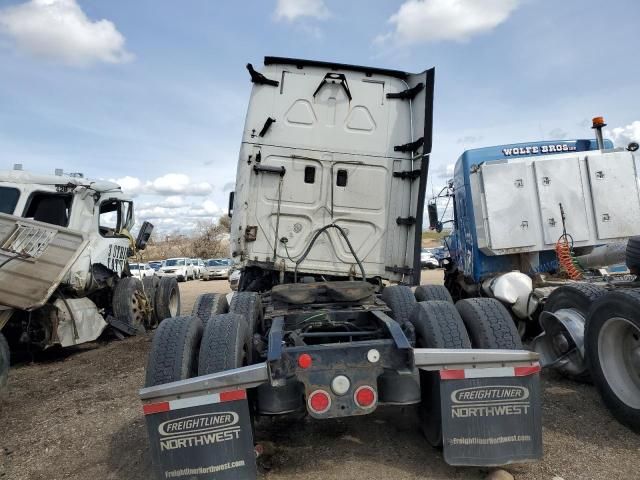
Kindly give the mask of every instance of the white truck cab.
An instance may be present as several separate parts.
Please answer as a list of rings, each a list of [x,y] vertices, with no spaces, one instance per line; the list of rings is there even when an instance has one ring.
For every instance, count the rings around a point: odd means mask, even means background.
[[[144,221],[137,239],[133,239],[130,232],[134,224],[134,208],[132,199],[123,193],[119,185],[106,181],[93,181],[78,175],[40,175],[18,170],[0,172],[0,356],[8,359],[8,348],[47,348],[53,345],[69,346],[97,339],[109,324],[123,333],[132,334],[156,326],[160,320],[179,314],[179,293],[175,279],[162,280],[152,276],[142,279],[132,277],[128,267],[128,258],[146,246],[153,226]],[[0,362],[0,388],[8,368],[7,362]]]

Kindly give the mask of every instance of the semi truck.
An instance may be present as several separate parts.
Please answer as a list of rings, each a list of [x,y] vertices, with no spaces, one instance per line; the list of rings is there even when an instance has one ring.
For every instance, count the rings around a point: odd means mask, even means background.
[[[252,88],[238,161],[235,192],[230,196],[231,253],[241,273],[238,290],[229,296],[210,293],[198,297],[191,315],[166,319],[156,331],[147,365],[145,387],[140,391],[157,478],[196,475],[201,479],[256,478],[256,447],[253,424],[263,418],[305,413],[317,421],[372,414],[378,408],[414,407],[428,443],[443,449],[445,461],[454,465],[497,465],[540,459],[542,452],[538,354],[524,350],[507,308],[493,298],[463,299],[455,305],[442,286],[420,285],[422,223],[432,141],[434,68],[415,75],[401,71],[290,58],[266,57],[261,72],[247,65]]]
[[[593,120],[594,138],[501,145],[465,151],[456,162],[453,178],[443,194],[453,200],[452,230],[445,241],[450,254],[445,271],[445,285],[454,300],[465,298],[496,298],[509,309],[522,337],[532,339],[531,347],[541,354],[541,363],[579,381],[592,379],[615,418],[636,431],[640,431],[640,322],[638,298],[640,285],[637,280],[640,248],[640,207],[640,193],[637,176],[637,143],[633,142],[625,148],[617,148],[603,136],[604,119],[596,116]],[[444,223],[434,198],[428,205],[431,228],[441,230]]]
[[[96,340],[109,325],[122,334],[134,334],[156,326],[163,318],[179,315],[180,297],[175,279],[150,277],[141,280],[132,276],[128,267],[128,258],[145,248],[154,226],[144,222],[136,240],[130,234],[135,221],[133,200],[123,193],[119,185],[106,181],[92,181],[79,174],[69,175],[60,170],[50,175],[29,173],[18,164],[14,170],[0,172],[0,389],[7,383],[11,350],[36,350],[54,347],[67,347]]]

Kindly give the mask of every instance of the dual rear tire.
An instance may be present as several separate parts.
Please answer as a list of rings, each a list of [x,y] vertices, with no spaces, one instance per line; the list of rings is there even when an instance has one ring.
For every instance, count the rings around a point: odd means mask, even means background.
[[[224,295],[216,294],[203,294],[198,298],[194,307],[193,315],[166,319],[161,323],[154,336],[147,366],[145,386],[153,386],[186,379],[199,375],[205,375],[239,367],[252,363],[252,335],[259,324],[262,308],[259,295],[249,292],[234,295],[230,308]]]
[[[416,346],[420,348],[463,349],[477,348],[486,349],[521,349],[522,345],[516,326],[510,314],[499,301],[489,298],[477,298],[461,300],[454,304],[448,291],[442,286],[429,285],[416,288],[415,300],[409,288],[401,286],[388,287],[383,291],[383,299],[391,309],[395,320],[405,318],[406,310],[410,308],[409,320],[415,330]],[[442,446],[442,438],[439,372],[429,372],[420,370],[421,405],[419,410],[421,427],[429,443],[435,446]],[[406,303],[397,310],[396,306],[403,298]],[[389,287],[394,290],[392,294],[384,294]]]

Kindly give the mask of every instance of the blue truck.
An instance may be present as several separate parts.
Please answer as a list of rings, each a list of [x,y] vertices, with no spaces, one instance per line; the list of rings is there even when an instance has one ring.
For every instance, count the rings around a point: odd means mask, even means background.
[[[454,210],[451,233],[446,239],[450,257],[445,270],[445,286],[454,300],[489,297],[497,299],[509,309],[523,339],[532,339],[532,347],[540,353],[543,366],[550,366],[575,379],[593,381],[615,417],[633,429],[640,430],[640,338],[640,283],[636,282],[639,249],[635,236],[640,235],[640,197],[636,167],[638,144],[633,142],[625,148],[614,148],[612,142],[603,138],[604,119],[596,117],[593,124],[595,138],[508,144],[465,151],[458,159],[446,195],[453,198]],[[431,228],[441,230],[435,199],[428,206]]]

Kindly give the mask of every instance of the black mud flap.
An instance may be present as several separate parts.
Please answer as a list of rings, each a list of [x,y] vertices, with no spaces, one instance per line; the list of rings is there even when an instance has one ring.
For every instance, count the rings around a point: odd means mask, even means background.
[[[532,367],[498,368],[441,371],[441,398],[444,459],[449,465],[468,466],[494,466],[538,460],[542,457],[542,423],[541,418],[539,366]]]
[[[223,480],[240,479],[255,480],[257,475],[256,460],[252,428],[247,399],[246,390],[232,391],[198,396],[144,405],[144,410],[149,436],[155,474],[157,479],[174,479]]]

